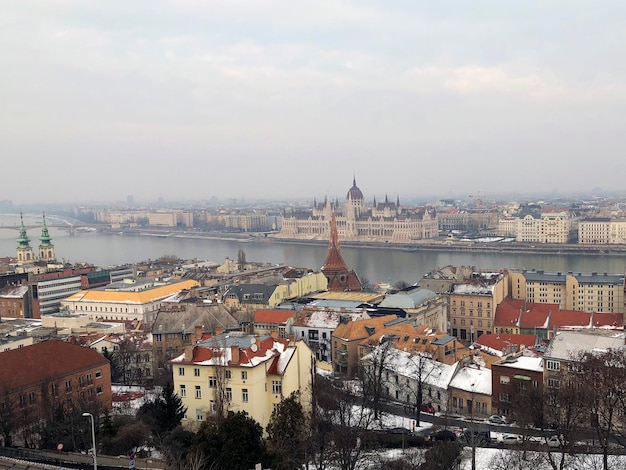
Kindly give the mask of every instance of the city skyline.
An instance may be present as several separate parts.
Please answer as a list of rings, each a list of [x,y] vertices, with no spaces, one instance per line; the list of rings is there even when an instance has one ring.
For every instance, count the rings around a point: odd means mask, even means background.
[[[33,0],[29,2],[10,1],[0,21],[0,39],[11,46],[0,50],[4,72],[0,78],[0,142],[5,178],[0,198],[17,204],[122,201],[131,193],[137,202],[225,199],[322,199],[326,195],[343,198],[354,174],[367,199],[400,196],[401,200],[476,194],[557,194],[593,191],[623,191],[620,129],[624,128],[625,69],[619,53],[625,36],[621,24],[626,5],[611,1],[591,9],[581,2],[526,2],[522,5],[489,1],[474,3],[301,2],[269,1],[260,3],[167,1],[124,3]]]

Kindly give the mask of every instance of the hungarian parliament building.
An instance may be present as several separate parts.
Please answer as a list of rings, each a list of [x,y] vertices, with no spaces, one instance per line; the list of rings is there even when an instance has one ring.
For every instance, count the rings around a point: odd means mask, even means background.
[[[329,239],[332,214],[335,213],[338,235],[341,240],[362,241],[372,241],[396,243],[408,243],[418,240],[436,238],[438,234],[438,224],[437,215],[434,209],[421,207],[400,207],[399,197],[396,202],[390,202],[386,197],[384,202],[377,202],[375,198],[371,205],[366,204],[363,194],[353,179],[353,185],[348,191],[345,202],[342,207],[338,202],[327,199],[321,203],[314,202],[312,210],[304,210],[283,215],[280,238],[311,239]]]

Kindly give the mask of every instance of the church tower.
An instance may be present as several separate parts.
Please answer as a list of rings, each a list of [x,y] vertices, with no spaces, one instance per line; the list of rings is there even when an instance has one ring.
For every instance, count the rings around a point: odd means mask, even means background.
[[[329,248],[327,257],[321,269],[328,281],[328,291],[362,291],[361,283],[357,275],[354,271],[350,271],[343,258],[340,252],[335,212],[333,210],[331,218],[331,222]]]
[[[54,250],[54,246],[51,242],[51,238],[46,224],[45,217],[45,212],[43,215],[43,222],[42,233],[40,238],[39,253],[39,260],[46,262],[51,262],[56,260]]]
[[[23,217],[21,213],[20,214],[21,223],[19,236],[17,240],[18,244],[17,249],[17,259],[18,265],[21,265],[33,263],[35,261],[33,252],[23,221]]]

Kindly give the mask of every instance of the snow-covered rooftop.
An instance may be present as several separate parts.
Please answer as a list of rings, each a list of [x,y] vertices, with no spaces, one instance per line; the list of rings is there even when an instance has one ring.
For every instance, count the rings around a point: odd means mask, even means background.
[[[492,395],[492,381],[491,370],[484,367],[479,368],[471,365],[469,365],[460,369],[453,378],[450,383],[450,387],[474,393],[478,393],[486,395]]]

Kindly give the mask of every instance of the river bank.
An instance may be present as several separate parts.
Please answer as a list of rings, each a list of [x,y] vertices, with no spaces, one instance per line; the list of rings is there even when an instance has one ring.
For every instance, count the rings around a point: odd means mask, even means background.
[[[421,252],[426,251],[445,252],[524,254],[536,254],[595,256],[599,255],[608,256],[626,256],[626,245],[591,245],[569,244],[536,244],[512,242],[486,242],[443,239],[418,241],[414,243],[396,243],[372,241],[364,241],[344,240],[340,241],[342,247],[384,249],[408,252]],[[324,246],[328,245],[328,240],[283,238],[275,234],[259,233],[236,233],[162,230],[135,230],[127,229],[118,233],[123,235],[146,236],[165,238],[214,239],[244,243],[253,242],[316,246]]]

